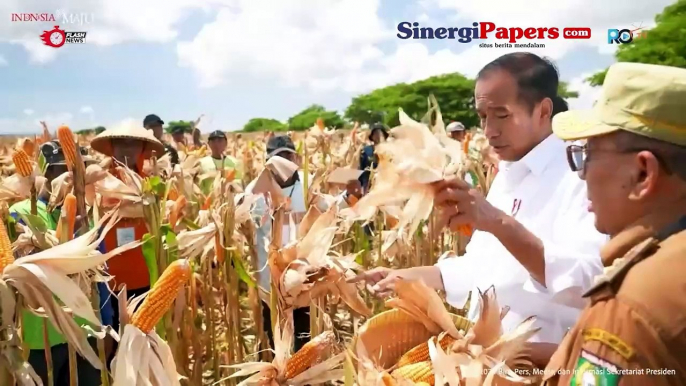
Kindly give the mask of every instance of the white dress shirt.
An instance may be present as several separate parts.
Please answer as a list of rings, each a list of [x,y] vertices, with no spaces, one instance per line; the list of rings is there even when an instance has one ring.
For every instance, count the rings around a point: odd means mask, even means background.
[[[472,292],[468,317],[475,321],[479,316],[478,289],[482,291],[493,285],[500,305],[511,307],[503,322],[505,331],[511,330],[528,317],[536,315],[536,326],[542,328],[530,341],[537,342],[559,343],[568,329],[575,324],[585,303],[582,295],[592,284],[594,277],[602,272],[602,264],[599,254],[600,248],[609,238],[599,233],[594,227],[594,216],[588,210],[585,182],[569,169],[566,159],[565,143],[552,134],[518,162],[501,162],[498,172],[486,199],[497,208],[512,216],[543,241],[545,252],[545,287],[536,282],[527,271],[491,233],[475,231],[464,256],[445,259],[438,262],[449,303],[456,307],[463,307],[471,290]]]

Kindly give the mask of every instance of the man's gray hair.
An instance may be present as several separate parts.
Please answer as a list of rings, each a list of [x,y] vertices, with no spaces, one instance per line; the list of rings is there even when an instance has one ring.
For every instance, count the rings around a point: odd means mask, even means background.
[[[680,178],[686,182],[686,147],[655,139],[643,136],[627,131],[619,131],[615,133],[617,145],[620,149],[638,149],[652,152],[661,162],[666,170],[669,174],[675,174]]]

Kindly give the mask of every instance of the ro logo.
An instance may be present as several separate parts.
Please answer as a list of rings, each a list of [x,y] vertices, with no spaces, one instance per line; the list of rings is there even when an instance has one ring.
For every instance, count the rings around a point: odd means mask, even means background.
[[[620,29],[622,30],[614,29],[608,29],[608,44],[615,44],[613,43],[622,44],[627,44],[632,42],[635,36],[637,38],[642,35],[639,31],[643,28],[638,28],[633,30],[627,29]],[[636,36],[633,34],[636,33]]]

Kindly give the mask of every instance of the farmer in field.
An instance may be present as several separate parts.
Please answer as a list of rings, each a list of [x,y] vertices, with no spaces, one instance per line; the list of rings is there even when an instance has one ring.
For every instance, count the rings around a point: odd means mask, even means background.
[[[143,123],[144,128],[150,130],[154,133],[154,137],[163,144],[166,153],[170,154],[170,159],[173,166],[179,163],[179,158],[177,150],[172,146],[162,140],[164,132],[163,126],[164,124],[160,117],[154,114],[150,114],[145,117]],[[162,154],[161,154],[156,155],[161,158]]]
[[[263,301],[262,307],[264,327],[272,348],[274,347],[273,334],[271,326],[271,314],[268,301],[268,294],[271,289],[271,280],[269,268],[267,264],[268,258],[268,248],[271,238],[271,220],[267,219],[265,223],[259,224],[256,235],[259,268],[266,267],[259,272],[259,280],[260,294]],[[304,173],[298,169],[290,178],[283,180],[275,175],[275,179],[281,187],[283,196],[290,198],[290,211],[287,215],[292,214],[296,228],[306,213],[305,193],[303,183]],[[294,144],[290,137],[284,135],[271,137],[266,145],[267,161],[272,157],[280,157],[299,165],[298,155]],[[309,341],[310,326],[309,307],[295,309],[293,313],[294,331],[295,336],[294,347],[294,352],[298,350]],[[253,218],[260,222],[267,210],[266,203],[263,199],[258,201],[253,212]],[[349,194],[361,194],[360,184],[355,181],[348,184],[351,193],[343,192],[339,198],[344,198]],[[290,240],[289,227],[285,227],[282,236],[282,241],[285,246]],[[246,188],[247,193],[252,192],[257,180],[250,183]],[[338,199],[336,203],[344,207],[348,203],[343,199]],[[311,174],[308,179],[312,181]]]
[[[185,131],[183,127],[179,126],[176,126],[171,129],[171,133],[175,148],[176,148],[177,152],[180,150],[186,150],[187,146],[187,143],[185,135]]]
[[[581,317],[566,337],[550,362],[546,376],[549,385],[570,385],[589,378],[599,385],[686,385],[686,339],[684,317],[686,311],[686,173],[686,70],[672,67],[632,63],[618,63],[609,68],[599,100],[591,112],[574,111],[557,116],[553,122],[553,131],[564,140],[587,140],[584,146],[573,144],[566,147],[571,170],[579,173],[588,185],[589,210],[596,214],[595,226],[600,232],[610,235],[612,239],[602,248],[601,257],[606,270],[584,296],[589,302]],[[645,373],[620,375],[619,371],[637,371]],[[669,370],[660,374],[646,374],[650,369],[656,372],[661,369]]]
[[[30,349],[28,360],[44,384],[48,385],[48,371],[45,353],[44,328],[44,321],[47,321],[47,339],[50,346],[53,377],[56,385],[66,385],[70,384],[68,343],[64,336],[57,331],[49,320],[38,316],[25,309],[22,314],[22,342]],[[37,197],[37,215],[49,230],[56,230],[60,214],[60,207],[51,212],[47,210],[50,196],[49,188],[53,180],[63,174],[68,172],[63,151],[58,141],[52,141],[42,144],[40,151],[46,162],[45,176],[47,180],[42,190]],[[78,355],[77,362],[77,368],[79,385],[90,386],[97,386],[101,384],[100,371],[95,368],[86,360]],[[103,325],[112,325],[112,309],[111,304],[108,300],[110,295],[105,283],[98,283],[101,310],[101,321]],[[31,200],[28,199],[17,203],[10,207],[10,215],[17,221],[22,222],[20,215],[31,215]],[[84,160],[87,164],[94,161],[86,157],[87,150],[80,148]],[[76,317],[75,322],[80,325],[89,324],[86,320]],[[89,342],[94,349],[97,343],[95,338],[90,338]]]
[[[375,152],[375,146],[387,139],[389,135],[384,125],[380,123],[377,123],[372,126],[369,138],[369,140],[373,143],[364,147],[360,155],[360,164],[359,169],[364,171],[359,180],[365,193],[369,190],[369,186],[371,174],[371,170],[375,169],[378,165],[378,158]]]
[[[94,138],[91,144],[92,149],[112,158],[124,164],[133,171],[143,176],[143,162],[154,155],[163,154],[165,150],[164,145],[154,137],[151,131],[136,127],[122,127],[120,128],[107,130]],[[111,289],[118,291],[122,285],[126,286],[129,297],[143,294],[149,289],[150,281],[148,267],[140,246],[108,259],[108,273],[114,277],[110,283]],[[107,233],[103,242],[105,252],[127,243],[142,239],[148,231],[142,211],[137,217],[123,218]],[[117,330],[119,325],[117,301],[113,297],[114,307],[114,319],[113,327]],[[118,178],[124,178],[114,168],[111,172]]]
[[[273,336],[271,325],[271,314],[267,295],[271,289],[271,281],[269,267],[267,266],[268,248],[271,238],[271,220],[267,221],[259,227],[256,233],[259,268],[266,267],[259,275],[259,284],[263,302],[262,306],[264,327],[270,342],[271,347],[274,347]],[[302,171],[298,171],[285,181],[275,178],[282,189],[282,194],[290,199],[290,209],[297,227],[306,211],[304,188],[302,182],[304,178]],[[298,157],[294,143],[288,136],[272,136],[267,143],[266,150],[266,156],[267,160],[272,157],[282,157],[298,165]],[[310,328],[309,313],[309,308],[301,308],[293,310],[293,318],[295,338],[294,343],[294,352],[301,348],[309,339]],[[267,209],[265,201],[261,200],[257,204],[253,214],[255,218],[262,218]],[[246,188],[246,192],[251,192],[256,183],[255,179]],[[290,238],[288,234],[282,234],[283,245],[287,243]]]
[[[238,160],[225,154],[228,143],[226,134],[222,130],[218,130],[211,133],[208,138],[208,147],[210,148],[211,154],[205,157],[200,160],[201,174],[202,179],[200,185],[203,194],[207,195],[210,191],[217,172],[223,170],[227,173],[232,173],[235,180],[242,180],[242,171]]]
[[[582,294],[591,286],[593,278],[603,270],[598,251],[607,238],[593,228],[593,214],[587,211],[586,185],[567,166],[564,142],[552,134],[552,116],[566,109],[566,104],[557,94],[559,79],[554,64],[531,53],[511,53],[503,56],[486,65],[478,75],[475,90],[476,107],[485,135],[502,161],[487,199],[462,180],[443,181],[435,184],[438,222],[456,232],[461,225],[470,224],[475,230],[464,256],[444,259],[433,266],[396,270],[380,268],[359,275],[357,280],[366,280],[379,295],[390,294],[397,278],[421,279],[434,288],[446,291],[448,303],[459,308],[463,307],[471,290],[469,317],[472,321],[478,318],[478,291],[494,286],[501,306],[510,307],[502,323],[506,330],[512,329],[528,317],[536,316],[540,331],[530,340],[549,344],[538,344],[532,354],[537,364],[543,367],[569,327],[575,323],[584,305]]]
[[[468,131],[465,127],[461,122],[451,122],[446,128],[448,135],[453,139],[460,142],[464,141],[466,135]]]
[[[46,161],[46,168],[44,174],[46,181],[43,186],[37,197],[37,209],[38,215],[48,227],[56,228],[59,217],[59,210],[52,213],[48,212],[47,208],[50,197],[51,184],[55,179],[63,174],[68,172],[63,152],[59,141],[55,140],[41,144],[40,151]],[[30,214],[31,210],[31,200],[27,199],[23,201],[15,203],[9,210],[14,213],[15,218],[18,220],[17,213]],[[79,148],[81,153],[88,163],[93,163],[92,159],[86,158],[87,154],[87,150],[83,148]]]
[[[193,148],[196,150],[202,148],[206,144],[202,141],[201,136],[201,132],[197,127],[193,129],[192,137],[193,139]]]

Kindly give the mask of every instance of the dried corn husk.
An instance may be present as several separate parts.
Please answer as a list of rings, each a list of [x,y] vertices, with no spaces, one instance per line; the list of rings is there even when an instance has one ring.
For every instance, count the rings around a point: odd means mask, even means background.
[[[401,239],[406,235],[414,235],[421,221],[428,219],[433,207],[434,192],[429,184],[439,181],[448,175],[452,175],[465,168],[464,157],[459,143],[449,138],[441,127],[435,128],[435,133],[426,125],[414,121],[400,109],[399,111],[400,125],[391,130],[392,139],[378,145],[376,151],[380,158],[378,167],[375,171],[375,179],[371,191],[352,208],[341,211],[348,223],[359,220],[368,221],[373,218],[379,208],[384,205],[402,205],[403,209],[394,228],[395,234],[389,236],[381,249],[386,252],[397,239]],[[439,112],[438,122],[442,125]]]
[[[113,386],[142,386],[152,384],[162,386],[179,386],[181,377],[177,372],[172,352],[167,343],[159,337],[154,330],[146,334],[131,324],[125,324],[117,355],[112,362],[113,376]],[[119,301],[126,305],[125,291],[123,296],[119,296]],[[126,312],[132,312],[131,307],[125,307]],[[139,298],[137,302],[143,300]]]
[[[322,383],[342,378],[344,370],[339,368],[345,358],[345,353],[333,355],[323,361],[306,364],[309,368],[291,379],[286,379],[285,372],[289,362],[293,357],[291,350],[293,339],[293,327],[290,321],[285,321],[283,329],[278,322],[275,331],[275,358],[272,363],[260,362],[249,362],[225,367],[239,370],[228,378],[249,376],[237,385],[251,385],[302,386]],[[328,339],[323,339],[322,343],[329,344]],[[216,382],[217,385],[227,379],[223,379]],[[330,330],[321,334],[331,334]],[[312,340],[319,340],[318,336]]]
[[[306,236],[298,240],[293,240],[283,248],[270,254],[269,260],[270,272],[279,289],[279,298],[285,310],[309,305],[313,299],[332,293],[338,296],[355,311],[363,315],[369,316],[371,312],[364,303],[359,295],[355,285],[346,281],[353,274],[349,269],[358,268],[354,261],[355,254],[343,257],[328,254],[334,237],[338,230],[337,223],[337,206],[333,205],[323,214],[317,216],[315,207],[306,215],[307,221],[300,224],[297,234]],[[297,232],[291,232],[294,236]]]
[[[511,366],[532,370],[532,364],[526,357],[527,348],[526,341],[539,330],[533,328],[534,318],[529,318],[514,330],[501,335],[500,321],[504,314],[498,307],[494,291],[491,287],[484,293],[480,293],[481,316],[475,325],[449,314],[435,292],[419,281],[410,282],[401,280],[395,285],[399,298],[390,300],[386,304],[397,309],[382,313],[370,319],[360,330],[356,340],[357,347],[361,344],[370,352],[371,362],[383,369],[391,368],[405,352],[424,342],[428,345],[430,357],[437,385],[460,385],[465,383],[477,385],[492,384],[524,385],[533,383],[538,379],[534,377],[526,378],[519,376],[513,371]],[[444,350],[437,343],[447,334],[457,339]],[[456,320],[462,323],[458,328],[454,323]],[[460,332],[462,328],[467,329],[466,333]]]
[[[115,249],[106,254],[100,254],[97,249],[107,233],[118,220],[118,213],[114,211],[103,217],[97,226],[82,236],[44,251],[17,259],[4,270],[2,279],[16,289],[22,296],[27,306],[36,313],[48,316],[57,330],[63,334],[71,345],[97,369],[101,369],[103,365],[88,343],[82,329],[74,322],[73,317],[64,310],[55,300],[55,296],[74,314],[83,318],[96,327],[102,327],[92,308],[89,298],[68,275],[93,272],[97,275],[97,271],[110,257],[139,246],[140,242],[129,243]],[[104,223],[104,229],[98,238],[98,233]]]

